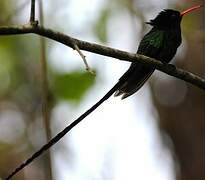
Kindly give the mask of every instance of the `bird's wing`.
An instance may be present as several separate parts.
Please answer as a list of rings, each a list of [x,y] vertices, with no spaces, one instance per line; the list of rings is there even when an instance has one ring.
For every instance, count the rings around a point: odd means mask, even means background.
[[[115,92],[115,96],[123,95],[122,98],[123,99],[131,95],[141,88],[142,86],[146,81],[152,74],[154,71],[154,69],[137,62],[133,62],[130,67],[120,79],[123,82],[120,88]],[[150,32],[146,34],[140,43],[137,53],[140,54],[145,55],[149,57],[156,58],[157,60],[158,55],[159,55],[163,45],[163,40],[164,36],[163,32],[151,30]]]
[[[156,57],[158,56],[160,51],[164,44],[164,40],[165,36],[164,37],[164,32],[159,30],[155,30],[154,28],[144,36],[139,45],[137,53],[140,54],[146,55],[146,56],[154,58],[158,58]]]

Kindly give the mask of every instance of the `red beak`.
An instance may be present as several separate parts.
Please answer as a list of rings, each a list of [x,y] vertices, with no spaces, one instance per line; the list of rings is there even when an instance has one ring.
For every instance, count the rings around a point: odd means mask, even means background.
[[[198,5],[194,6],[188,9],[181,12],[180,15],[182,16],[188,13],[193,11],[202,7],[202,5]]]

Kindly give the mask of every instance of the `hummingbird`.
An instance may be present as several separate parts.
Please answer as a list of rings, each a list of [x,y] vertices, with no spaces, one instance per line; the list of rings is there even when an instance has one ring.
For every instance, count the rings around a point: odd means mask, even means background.
[[[180,46],[182,40],[181,35],[181,29],[180,24],[183,16],[188,13],[201,7],[201,5],[197,5],[186,10],[182,12],[170,9],[166,9],[160,12],[155,19],[151,20],[146,23],[152,26],[152,28],[143,38],[140,43],[138,48],[137,53],[153,58],[157,59],[163,63],[169,63],[175,55],[178,47]],[[149,67],[137,62],[132,62],[130,68],[126,72],[119,80],[119,84],[120,84],[115,92],[114,96],[122,95],[122,99],[123,99],[133,94],[140,89],[152,74],[155,69],[151,67]]]
[[[170,9],[166,9],[162,11],[153,19],[146,23],[152,26],[152,28],[142,39],[140,43],[138,48],[137,53],[153,58],[157,59],[163,63],[169,63],[175,55],[178,47],[180,46],[182,38],[181,37],[181,30],[180,26],[183,16],[201,7],[201,5],[197,5],[190,8],[186,10],[181,12],[174,10]],[[130,96],[139,90],[149,78],[155,70],[153,67],[149,67],[137,62],[133,62],[129,68],[122,76],[116,84],[96,103],[84,113],[80,117],[74,121],[42,147],[23,163],[12,172],[6,179],[9,179],[22,169],[25,167],[56,143],[67,133],[75,126],[79,123],[112,95],[117,96],[122,95],[122,99],[126,98]]]
[[[171,9],[165,9],[159,13],[156,17],[148,22],[146,23],[152,26],[152,29],[146,34],[145,34],[140,43],[138,48],[137,53],[153,58],[157,59],[163,63],[169,63],[175,55],[177,51],[177,49],[180,45],[182,40],[181,35],[181,21],[184,15],[186,15],[191,12],[200,8],[203,5],[196,5],[181,12]],[[114,94],[114,96],[118,96],[122,95],[122,99],[126,98],[130,96],[139,90],[149,78],[152,74],[156,68],[146,66],[142,64],[137,62],[132,62],[128,70],[123,74],[119,80],[101,99],[85,112],[69,126],[65,128],[65,132],[70,130],[87,116],[91,113],[99,106],[111,96]]]
[[[203,5],[196,5],[181,12],[171,9],[166,9],[162,11],[153,19],[146,23],[152,26],[152,28],[142,39],[140,43],[138,48],[137,53],[154,58],[164,63],[169,63],[175,55],[178,47],[180,46],[182,40],[181,35],[181,28],[180,26],[183,16],[195,10],[199,9]],[[123,74],[119,80],[103,97],[68,126],[61,132],[59,136],[54,137],[48,145],[53,145],[53,142],[57,142],[59,140],[69,131],[91,113],[112,95],[117,96],[122,95],[122,99],[126,98],[130,96],[139,90],[152,74],[156,68],[146,66],[142,64],[137,62],[133,62],[127,71]]]

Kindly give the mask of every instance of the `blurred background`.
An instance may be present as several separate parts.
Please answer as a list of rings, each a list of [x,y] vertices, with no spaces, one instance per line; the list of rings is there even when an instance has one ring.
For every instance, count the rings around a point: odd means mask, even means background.
[[[156,71],[149,81],[133,96],[122,101],[118,98],[111,98],[101,106],[68,134],[47,153],[36,160],[12,179],[16,180],[36,179],[43,180],[115,180],[138,179],[167,180],[205,180],[205,92],[189,84],[160,72]],[[47,39],[42,39],[37,35],[0,36],[0,172],[0,178],[4,179],[9,173],[45,143],[92,105],[112,87],[129,66],[128,62],[119,61],[87,52],[83,52],[87,59],[89,64],[96,72],[96,76],[86,72],[81,58],[75,51],[63,45]],[[44,19],[44,26],[80,39],[106,45],[130,52],[136,52],[140,39],[150,28],[145,22],[155,17],[161,9],[170,8],[182,10],[197,4],[203,3],[203,1],[167,0],[77,0],[37,1],[37,19]],[[176,56],[172,62],[179,67],[195,73],[205,78],[205,63],[204,59],[205,51],[205,8],[199,10],[184,17],[182,24],[183,42]],[[30,0],[0,0],[0,25],[23,24],[29,22]],[[47,61],[48,87],[48,105],[46,122],[42,116],[45,111],[42,107],[45,91],[43,77],[43,59]]]

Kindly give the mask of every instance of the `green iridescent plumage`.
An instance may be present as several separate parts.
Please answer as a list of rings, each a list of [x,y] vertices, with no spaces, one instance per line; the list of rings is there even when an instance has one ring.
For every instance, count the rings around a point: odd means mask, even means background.
[[[157,30],[159,31],[155,31],[152,33],[147,34],[143,39],[140,44],[142,46],[148,46],[146,45],[153,46],[155,48],[160,49],[160,47],[161,47],[163,43],[162,44],[164,36],[164,31]]]

